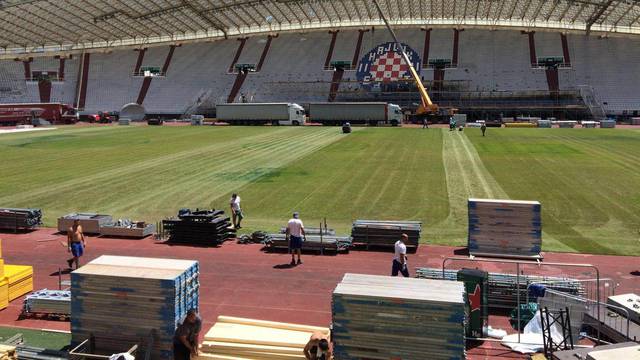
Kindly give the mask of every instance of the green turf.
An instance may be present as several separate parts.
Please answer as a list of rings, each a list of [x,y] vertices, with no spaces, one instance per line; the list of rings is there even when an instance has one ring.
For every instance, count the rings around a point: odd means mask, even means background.
[[[543,229],[554,241],[544,243],[546,250],[557,249],[598,253],[625,254],[640,254],[640,132],[616,129],[489,129],[487,137],[482,138],[479,131],[466,131],[467,135],[478,150],[483,163],[511,199],[535,199],[542,203]]]
[[[25,346],[26,345],[34,347],[58,350],[65,348],[70,344],[71,338],[71,334],[68,333],[31,329],[6,327],[2,326],[0,329],[0,342],[4,342],[18,334],[22,334]]]
[[[44,208],[46,225],[55,226],[56,217],[72,211],[93,211],[151,221],[172,215],[181,207],[214,207],[227,209],[229,193],[240,192],[247,218],[243,225],[247,231],[260,229],[272,231],[284,225],[292,210],[300,211],[307,226],[316,226],[325,216],[329,224],[344,234],[354,219],[393,219],[422,220],[425,224],[424,240],[435,243],[464,245],[466,237],[466,198],[477,197],[539,200],[543,203],[544,250],[627,254],[639,254],[640,200],[640,131],[615,129],[489,129],[487,137],[482,138],[477,128],[455,133],[440,129],[390,128],[358,128],[350,135],[341,134],[338,128],[306,127],[114,127],[68,128],[53,131],[0,135],[0,150],[3,160],[0,188],[0,206]]]

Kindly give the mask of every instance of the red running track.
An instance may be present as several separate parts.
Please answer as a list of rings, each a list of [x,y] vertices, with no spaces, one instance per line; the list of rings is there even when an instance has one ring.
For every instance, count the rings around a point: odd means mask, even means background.
[[[83,264],[103,254],[133,256],[174,258],[198,260],[201,265],[201,290],[200,295],[201,313],[207,330],[219,315],[225,315],[322,326],[327,326],[331,320],[331,293],[346,272],[386,275],[390,272],[392,254],[388,252],[352,251],[348,254],[332,255],[303,255],[303,264],[293,268],[287,267],[291,257],[285,253],[263,252],[260,244],[244,245],[228,242],[217,248],[205,248],[182,246],[171,246],[156,242],[150,237],[140,240],[89,237]],[[69,256],[65,247],[66,236],[56,233],[56,229],[42,229],[32,232],[19,234],[1,233],[4,263],[34,266],[34,289],[58,289],[58,268],[66,268],[66,260]],[[631,273],[640,269],[640,257],[602,256],[561,253],[545,253],[544,262],[589,263],[598,266],[602,277],[614,278],[620,285],[616,293],[633,292],[640,293],[640,277]],[[69,330],[69,322],[43,319],[21,319],[22,298],[13,301],[7,309],[0,311],[0,324],[11,326],[41,329]],[[464,252],[461,248],[422,245],[416,254],[409,255],[409,266],[441,267],[443,258]],[[470,350],[470,359],[525,358],[508,351],[499,344],[486,344]],[[562,274],[589,279],[593,275],[581,269],[577,272],[560,268],[530,266],[525,271],[558,276]],[[507,318],[491,316],[491,326],[508,329]],[[513,268],[491,264],[482,268],[489,271],[514,272]],[[464,263],[454,263],[450,268],[461,268]]]

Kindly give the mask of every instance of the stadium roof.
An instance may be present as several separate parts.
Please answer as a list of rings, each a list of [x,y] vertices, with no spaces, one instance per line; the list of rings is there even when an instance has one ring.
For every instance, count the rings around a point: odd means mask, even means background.
[[[371,0],[0,0],[0,57],[6,57],[29,53],[50,53],[122,46],[141,46],[160,43],[219,38],[260,33],[351,27],[377,26],[383,24],[375,9]],[[640,34],[640,0],[379,0],[384,12],[393,25],[438,26],[543,29],[630,34]]]

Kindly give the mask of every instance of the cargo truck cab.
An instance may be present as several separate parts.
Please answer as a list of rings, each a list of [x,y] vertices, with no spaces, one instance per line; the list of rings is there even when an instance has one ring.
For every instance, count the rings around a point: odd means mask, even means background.
[[[401,126],[404,115],[403,114],[401,107],[395,104],[388,104],[388,113],[389,123],[393,126]]]
[[[289,110],[289,121],[285,121],[279,120],[280,125],[291,125],[295,126],[304,125],[305,121],[305,111],[303,107],[295,103],[291,103],[288,108]]]

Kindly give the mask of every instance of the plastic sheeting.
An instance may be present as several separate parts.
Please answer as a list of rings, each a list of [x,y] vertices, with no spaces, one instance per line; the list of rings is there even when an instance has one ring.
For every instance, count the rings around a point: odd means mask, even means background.
[[[518,342],[518,334],[510,334],[503,338],[502,345],[506,346],[517,352],[524,354],[536,353],[541,351],[544,349],[543,342],[543,335],[540,311],[538,311],[525,327],[522,334],[520,334],[520,342]],[[555,343],[556,342],[561,342],[563,338],[562,334],[554,324],[551,328],[551,335]]]

